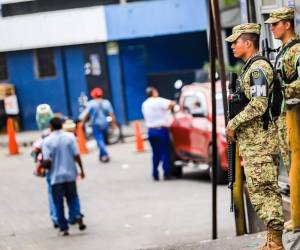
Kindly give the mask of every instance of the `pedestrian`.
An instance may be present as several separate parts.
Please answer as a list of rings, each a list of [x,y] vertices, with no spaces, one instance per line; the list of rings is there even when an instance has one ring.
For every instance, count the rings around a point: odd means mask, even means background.
[[[159,174],[158,167],[161,160],[164,174],[164,179],[166,180],[171,178],[170,173],[170,162],[171,144],[169,132],[170,120],[170,110],[175,106],[175,102],[161,97],[159,97],[159,93],[155,87],[149,87],[145,90],[148,98],[142,103],[142,111],[145,121],[146,126],[148,129],[148,139],[150,143],[152,150],[152,176],[155,181],[159,181]]]
[[[271,64],[259,54],[260,25],[253,23],[246,23],[234,27],[232,34],[225,40],[232,43],[231,47],[235,58],[241,59],[245,63],[238,78],[237,85],[238,94],[242,104],[245,103],[244,107],[234,118],[230,120],[226,128],[226,134],[229,140],[233,141],[237,140],[240,154],[243,158],[244,162],[244,169],[250,200],[257,214],[267,227],[267,238],[260,250],[275,249],[279,250],[284,249],[282,242],[282,232],[284,222],[282,204],[282,199],[278,182],[278,170],[279,166],[278,151],[278,146],[273,141],[276,134],[276,129],[272,122],[265,126],[264,115],[269,109],[268,104],[269,96],[272,90],[272,86],[274,78],[273,70]]]
[[[35,175],[40,176],[45,176],[47,185],[48,199],[49,211],[51,220],[54,228],[58,228],[58,222],[57,215],[52,196],[51,186],[50,179],[49,171],[48,171],[44,168],[42,154],[42,145],[44,138],[45,138],[50,134],[49,123],[50,121],[54,116],[53,112],[50,105],[46,104],[39,104],[36,109],[36,123],[39,129],[42,133],[41,138],[38,139],[33,145],[33,149],[31,153],[31,154],[34,158],[36,163],[38,164],[36,169],[35,171]]]
[[[275,39],[279,39],[282,43],[275,61],[275,66],[276,72],[281,80],[281,84],[284,88],[285,92],[286,105],[284,105],[282,113],[277,122],[280,143],[281,153],[285,167],[289,174],[290,168],[290,157],[291,151],[288,142],[286,115],[286,107],[289,108],[291,104],[300,103],[300,39],[295,31],[294,14],[294,8],[283,7],[272,11],[269,18],[264,22],[269,24]],[[289,230],[293,229],[291,221],[288,221],[284,226]]]
[[[103,98],[103,90],[100,88],[95,88],[89,93],[93,99],[88,102],[86,108],[81,115],[81,119],[85,124],[88,120],[92,123],[93,135],[97,143],[99,150],[99,160],[104,163],[110,162],[110,158],[106,148],[105,137],[108,131],[109,125],[107,118],[110,117],[111,119],[111,124],[112,128],[117,128],[114,112],[111,104],[109,100]]]
[[[84,230],[86,227],[83,221],[81,212],[77,202],[78,197],[76,184],[77,172],[76,162],[80,169],[80,174],[81,178],[85,178],[85,174],[77,146],[76,140],[74,134],[62,131],[62,120],[58,117],[53,117],[50,121],[51,134],[45,138],[42,147],[43,158],[45,167],[49,169],[51,188],[53,199],[57,214],[59,229],[60,227],[60,235],[65,236],[69,235],[68,230],[68,222],[65,217],[64,212],[64,197],[66,198],[70,214],[74,215],[79,226],[79,230]]]

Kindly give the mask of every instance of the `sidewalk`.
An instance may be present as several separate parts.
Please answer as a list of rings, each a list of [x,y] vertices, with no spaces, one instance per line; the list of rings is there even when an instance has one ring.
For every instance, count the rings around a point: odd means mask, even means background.
[[[145,250],[162,250],[160,249],[167,250],[256,250],[263,244],[265,237],[265,231],[260,233],[235,237],[230,237],[223,239],[212,240],[208,240],[192,243],[180,243],[173,245],[163,247],[151,248]],[[289,232],[284,234],[284,245],[286,250],[300,250],[300,233],[293,233]]]
[[[25,131],[16,133],[16,138],[17,142],[20,147],[27,147],[32,145],[34,141],[35,141],[41,136],[41,132],[37,130],[35,131]],[[122,125],[122,130],[125,142],[129,141],[133,140],[129,138],[135,137],[134,122],[132,122],[127,125]],[[0,134],[0,147],[7,147],[8,143],[8,138],[6,134]],[[139,121],[141,122],[141,126],[142,132],[145,138],[146,132],[146,128],[143,121]]]

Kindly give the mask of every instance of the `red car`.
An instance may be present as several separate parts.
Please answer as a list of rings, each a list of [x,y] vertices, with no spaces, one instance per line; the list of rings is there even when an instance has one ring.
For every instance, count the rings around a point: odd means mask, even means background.
[[[179,110],[175,113],[173,122],[171,126],[171,132],[174,148],[173,167],[174,173],[179,178],[182,174],[182,167],[187,166],[190,162],[205,168],[211,176],[212,136],[212,118],[211,95],[211,90],[210,83],[193,83],[182,88],[179,100]],[[225,125],[221,90],[221,86],[217,83],[217,92],[216,96],[217,108],[217,135],[218,157],[218,166],[217,179],[219,184],[227,182],[227,172],[228,168],[227,157],[227,143],[225,135]]]

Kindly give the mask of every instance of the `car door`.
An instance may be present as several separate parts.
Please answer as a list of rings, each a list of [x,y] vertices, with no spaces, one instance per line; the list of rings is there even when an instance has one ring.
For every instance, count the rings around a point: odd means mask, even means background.
[[[205,94],[200,91],[196,91],[192,99],[188,100],[190,107],[190,111],[193,117],[189,137],[190,135],[190,140],[191,154],[195,156],[195,159],[197,159],[201,162],[206,162],[207,158],[208,149],[211,138],[211,123],[208,119],[208,111],[207,102]]]
[[[173,141],[174,149],[177,155],[182,159],[187,160],[189,159],[190,145],[191,144],[189,135],[193,117],[185,110],[181,108],[181,110],[174,115],[174,119],[171,128],[171,132]]]

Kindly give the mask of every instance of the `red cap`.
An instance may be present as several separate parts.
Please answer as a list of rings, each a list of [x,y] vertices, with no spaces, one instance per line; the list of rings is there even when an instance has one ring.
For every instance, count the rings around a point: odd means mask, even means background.
[[[101,88],[97,87],[97,88],[92,89],[90,93],[91,97],[94,98],[98,98],[103,96],[103,90]]]

